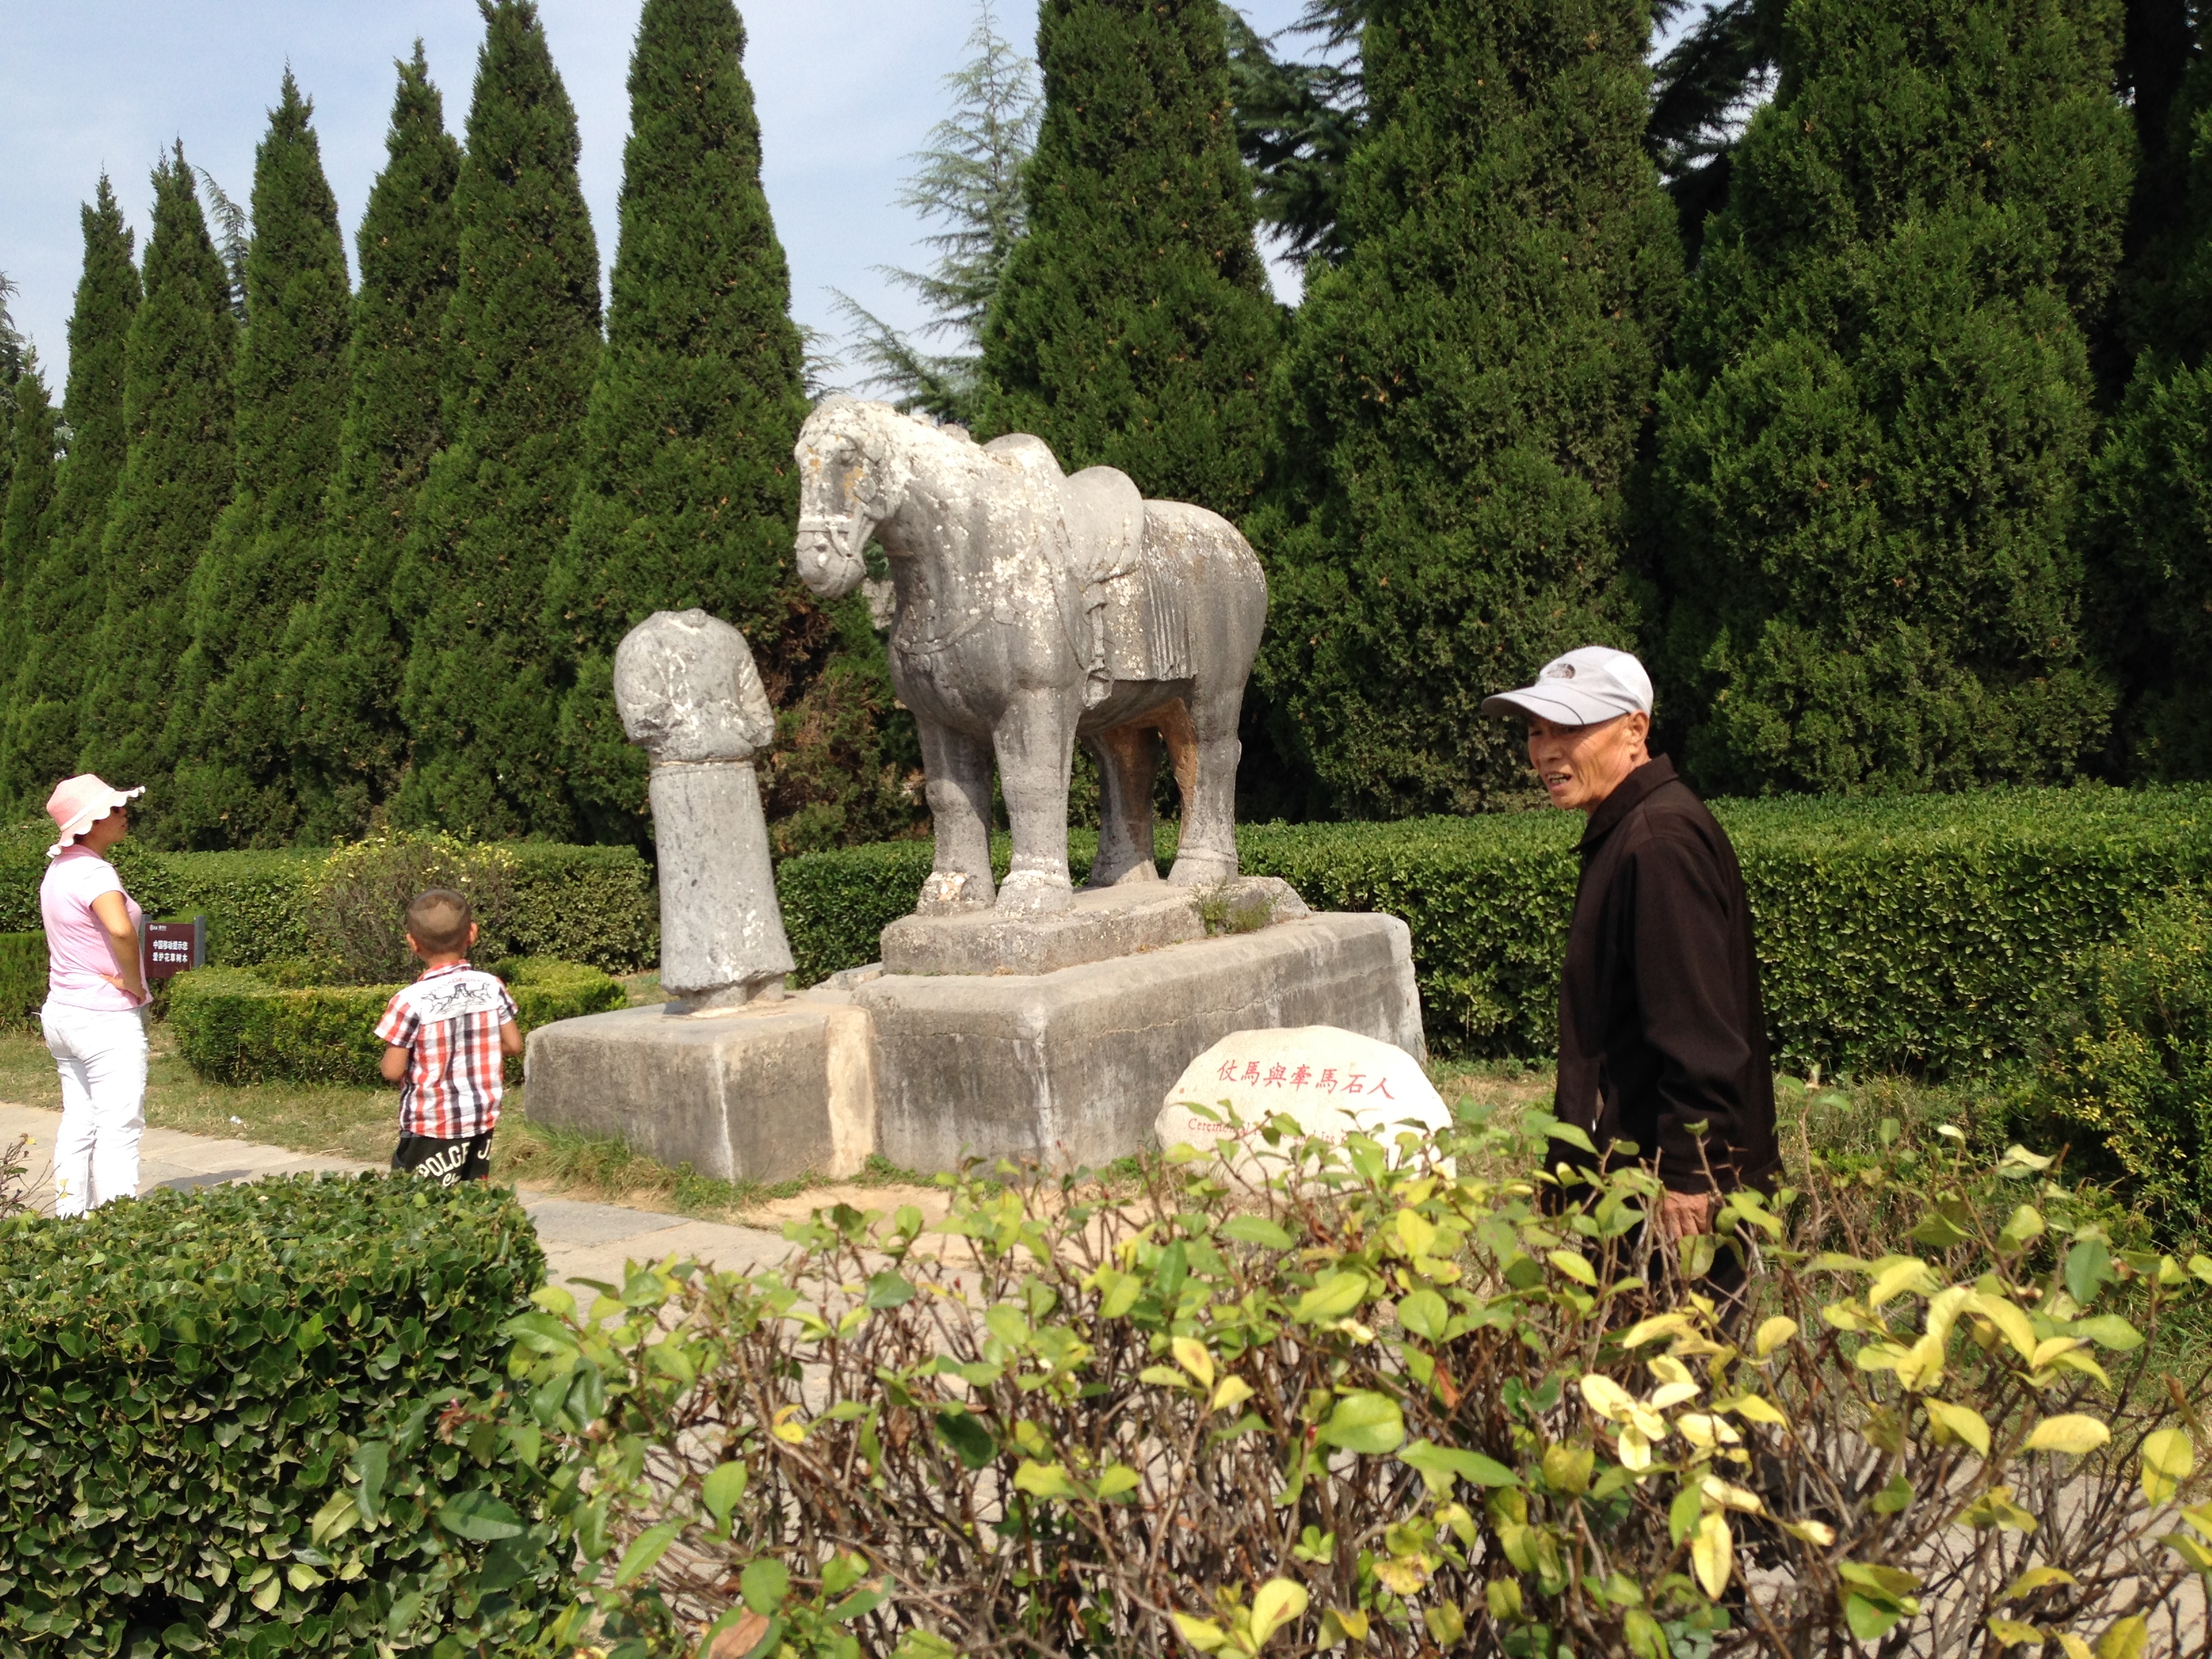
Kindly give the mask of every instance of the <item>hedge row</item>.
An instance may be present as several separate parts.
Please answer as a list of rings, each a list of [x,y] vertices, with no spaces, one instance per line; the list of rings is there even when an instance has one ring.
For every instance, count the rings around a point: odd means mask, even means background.
[[[43,932],[0,933],[0,1030],[35,1025],[47,991],[48,958]]]
[[[2084,952],[2118,936],[2129,907],[2172,885],[2202,882],[2212,870],[2212,792],[2086,787],[1868,799],[1792,799],[1714,803],[1741,860],[1755,916],[1777,1062],[1796,1067],[1959,1073],[2024,1052],[2039,998],[2071,974]],[[1316,908],[1393,911],[1410,922],[1430,1042],[1439,1054],[1545,1058],[1554,1049],[1557,975],[1578,870],[1579,816],[1546,812],[1371,824],[1244,826],[1237,836],[1244,870],[1285,878]],[[927,842],[901,842],[787,860],[778,873],[787,922],[803,980],[874,959],[880,927],[911,908],[931,859]],[[1087,868],[1089,846],[1077,846],[1071,860]]]
[[[510,917],[507,937],[487,942],[498,954],[563,958],[621,972],[651,965],[658,956],[658,902],[653,872],[634,848],[523,842],[507,846],[513,859]],[[308,953],[307,906],[325,854],[313,851],[181,854],[155,851],[127,839],[111,855],[127,886],[151,918],[208,915],[210,964],[246,968]],[[37,894],[52,825],[33,823],[0,833],[0,933],[40,927]]]
[[[424,1401],[490,1393],[504,1382],[507,1322],[526,1310],[545,1268],[529,1218],[506,1191],[378,1178],[288,1177],[186,1194],[162,1191],[68,1222],[30,1216],[0,1227],[0,1651],[20,1655],[389,1655],[396,1649],[475,1650],[528,1638],[562,1570],[508,1503],[527,1473],[510,1442],[447,1446]],[[374,1533],[359,1526],[364,1468],[358,1450],[369,1439],[430,1449],[435,1497]]]
[[[274,985],[248,969],[206,968],[177,975],[170,983],[167,1017],[179,1053],[199,1077],[231,1085],[279,1079],[380,1085],[379,1066],[385,1047],[373,1030],[398,986],[287,988]],[[591,966],[540,957],[486,964],[507,981],[525,1031],[556,1020],[626,1006],[628,996],[620,983]],[[508,1060],[510,1081],[520,1081],[520,1057]]]

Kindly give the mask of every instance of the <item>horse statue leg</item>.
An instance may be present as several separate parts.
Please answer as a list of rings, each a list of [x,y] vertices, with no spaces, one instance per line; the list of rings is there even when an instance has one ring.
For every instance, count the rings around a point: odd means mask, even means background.
[[[1198,679],[1188,702],[1176,704],[1161,725],[1176,776],[1183,809],[1176,856],[1167,879],[1178,884],[1203,885],[1236,877],[1239,866],[1235,836],[1235,789],[1241,750],[1238,729],[1244,678],[1240,674]]]
[[[991,799],[989,750],[983,741],[917,714],[917,725],[926,775],[926,794],[934,823],[934,855],[932,872],[925,882],[917,910],[921,914],[945,914],[990,906],[994,897],[988,842]]]
[[[1012,868],[998,895],[998,909],[1015,913],[1048,914],[1071,907],[1074,896],[1066,856],[1067,801],[1076,725],[1081,705],[1082,681],[1068,685],[1025,688],[1011,697],[992,734],[1013,842]]]
[[[1084,740],[1097,762],[1100,782],[1100,833],[1097,856],[1086,887],[1086,891],[1131,882],[1158,881],[1159,873],[1155,861],[1152,787],[1158,763],[1158,744],[1154,727],[1146,720],[1104,731]]]

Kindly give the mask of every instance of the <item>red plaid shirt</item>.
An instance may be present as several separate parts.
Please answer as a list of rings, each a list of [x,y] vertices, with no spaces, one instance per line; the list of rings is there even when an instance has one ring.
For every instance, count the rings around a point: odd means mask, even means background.
[[[463,962],[429,970],[392,997],[375,1030],[386,1043],[411,1049],[411,1061],[402,1087],[400,1133],[443,1139],[464,1139],[488,1131],[496,1123],[504,1085],[499,1032],[502,1023],[517,1018],[517,1008],[501,981]]]

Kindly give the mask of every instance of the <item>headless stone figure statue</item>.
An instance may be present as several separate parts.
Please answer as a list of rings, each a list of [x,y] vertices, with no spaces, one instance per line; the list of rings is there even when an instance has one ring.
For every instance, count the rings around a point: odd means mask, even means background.
[[[699,1012],[782,995],[784,977],[793,967],[777,899],[765,821],[751,757],[773,741],[775,722],[744,636],[735,627],[696,610],[657,612],[628,633],[615,653],[613,692],[627,735],[652,757],[649,791],[659,864],[661,981],[672,1014]]]

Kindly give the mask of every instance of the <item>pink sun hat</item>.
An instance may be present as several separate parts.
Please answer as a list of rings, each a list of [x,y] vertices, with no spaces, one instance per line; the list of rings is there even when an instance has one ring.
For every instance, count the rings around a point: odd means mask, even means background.
[[[56,857],[95,823],[117,808],[143,793],[143,787],[119,791],[89,772],[66,779],[55,787],[45,808],[58,827],[58,842],[48,849],[48,857]]]

